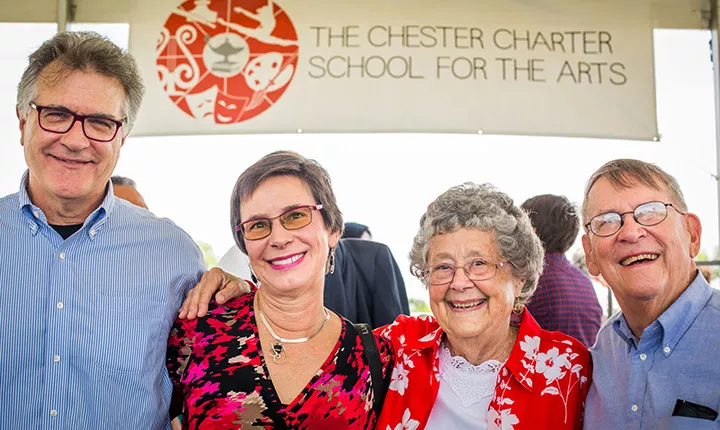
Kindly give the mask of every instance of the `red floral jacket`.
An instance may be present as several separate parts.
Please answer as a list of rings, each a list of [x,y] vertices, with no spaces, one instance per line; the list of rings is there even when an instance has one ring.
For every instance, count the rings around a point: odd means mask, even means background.
[[[542,330],[529,312],[525,311],[519,319],[519,335],[509,357],[498,373],[494,397],[490,403],[487,418],[487,429],[581,429],[584,403],[588,391],[592,371],[590,357],[586,347],[577,340],[562,333]],[[425,428],[439,390],[440,379],[437,352],[443,337],[443,332],[434,318],[430,316],[412,317],[400,316],[394,323],[379,329],[382,335],[392,340],[395,352],[395,365],[383,409],[376,428],[382,430],[413,430]]]

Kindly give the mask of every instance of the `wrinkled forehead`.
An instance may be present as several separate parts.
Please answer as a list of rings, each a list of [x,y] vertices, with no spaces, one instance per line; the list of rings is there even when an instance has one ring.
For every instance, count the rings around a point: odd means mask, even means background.
[[[56,60],[49,64],[42,70],[38,76],[39,89],[43,87],[52,88],[68,78],[72,74],[75,72],[89,72],[89,70],[74,69],[69,67],[60,61]]]
[[[98,104],[97,108],[110,115],[121,117],[126,115],[125,101],[126,95],[121,83],[116,77],[99,73],[95,70],[88,67],[76,69],[56,60],[44,68],[39,75],[34,92],[34,99],[46,94],[55,94],[59,92],[69,93],[81,98],[84,89],[92,94],[92,100],[85,100],[89,103]],[[79,75],[80,79],[72,79]],[[119,109],[119,112],[114,112],[115,108]]]
[[[426,254],[427,261],[438,259],[451,259],[464,260],[470,258],[478,257],[484,259],[497,259],[499,256],[499,251],[494,230],[486,230],[470,227],[461,227],[445,232],[439,232],[433,235],[429,240]]]
[[[586,209],[585,218],[609,211],[623,211],[632,210],[636,205],[655,200],[670,202],[672,196],[666,184],[659,177],[641,178],[626,173],[619,176],[603,176],[597,179],[588,191],[585,204]]]

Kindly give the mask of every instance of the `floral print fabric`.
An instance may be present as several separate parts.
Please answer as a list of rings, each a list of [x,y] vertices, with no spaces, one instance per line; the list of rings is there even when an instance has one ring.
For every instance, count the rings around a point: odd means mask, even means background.
[[[581,429],[584,402],[590,384],[591,364],[588,351],[579,341],[559,332],[543,331],[527,310],[518,320],[519,326],[518,338],[508,359],[498,373],[494,396],[488,408],[487,429],[517,430],[545,428],[552,429]],[[425,428],[429,416],[434,404],[440,385],[438,350],[443,338],[443,331],[432,316],[412,317],[400,316],[394,323],[378,330],[384,336],[392,340],[395,351],[395,362],[387,395],[377,428],[383,430],[413,430]]]
[[[193,320],[177,320],[169,338],[167,364],[174,387],[174,405],[181,399],[183,414],[183,429],[241,429],[245,428],[290,429],[373,429],[377,416],[373,409],[374,398],[369,367],[360,338],[350,322],[343,319],[343,328],[338,342],[326,361],[299,395],[288,406],[281,403],[271,382],[259,340],[253,305],[254,292],[220,306],[213,302],[206,317]],[[384,376],[387,380],[393,363],[390,341],[376,335]]]

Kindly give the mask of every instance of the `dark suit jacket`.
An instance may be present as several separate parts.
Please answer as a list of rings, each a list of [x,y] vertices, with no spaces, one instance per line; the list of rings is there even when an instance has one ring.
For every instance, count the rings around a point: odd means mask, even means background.
[[[355,323],[368,323],[373,329],[390,323],[401,313],[409,315],[409,305],[404,282],[397,264],[389,248],[384,244],[372,241],[356,239],[341,239],[336,249],[335,258],[335,273],[327,275],[325,279],[324,298],[325,306]]]

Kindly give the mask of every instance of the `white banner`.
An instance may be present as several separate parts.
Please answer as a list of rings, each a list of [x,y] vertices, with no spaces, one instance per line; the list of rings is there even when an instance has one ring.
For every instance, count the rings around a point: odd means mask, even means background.
[[[654,83],[652,29],[649,2],[618,0],[591,1],[541,0],[354,0],[350,1],[292,0],[132,0],[130,46],[143,72],[147,93],[133,135],[168,135],[237,133],[332,132],[435,132],[575,136],[651,140],[657,135]]]

